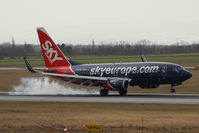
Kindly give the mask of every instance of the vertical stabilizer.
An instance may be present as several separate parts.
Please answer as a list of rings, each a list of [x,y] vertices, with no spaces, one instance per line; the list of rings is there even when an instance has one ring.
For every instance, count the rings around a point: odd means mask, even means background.
[[[69,68],[71,64],[70,63],[66,58],[59,48],[56,45],[46,31],[43,27],[38,27],[40,28],[37,28],[38,35],[40,42],[40,47],[41,45],[42,52],[44,59],[46,67],[52,67],[65,66],[69,66]]]

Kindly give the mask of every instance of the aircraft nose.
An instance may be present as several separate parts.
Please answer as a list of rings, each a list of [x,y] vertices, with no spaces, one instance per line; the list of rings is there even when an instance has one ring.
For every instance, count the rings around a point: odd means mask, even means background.
[[[187,71],[185,71],[185,75],[186,79],[188,79],[192,77],[192,76],[191,72]]]

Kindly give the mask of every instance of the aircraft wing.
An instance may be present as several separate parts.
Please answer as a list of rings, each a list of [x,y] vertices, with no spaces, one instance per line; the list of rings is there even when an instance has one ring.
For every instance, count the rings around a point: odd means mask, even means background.
[[[128,79],[126,78],[111,77],[99,77],[91,76],[87,76],[73,75],[63,74],[51,73],[41,72],[39,73],[43,75],[54,76],[61,77],[72,78],[83,79],[94,80],[98,80],[105,81],[115,79]]]
[[[192,70],[199,70],[199,67],[195,66],[197,67],[190,66],[186,66],[182,68],[185,68],[183,69]],[[147,60],[144,55],[141,55],[141,58],[142,62],[147,62]]]
[[[74,75],[64,74],[54,73],[49,73],[54,71],[50,69],[49,70],[49,71],[46,71],[47,69],[44,69],[46,72],[38,72],[33,69],[26,59],[25,57],[24,60],[26,64],[28,70],[33,73],[36,73],[49,76],[58,77],[64,78],[66,80],[70,83],[74,82],[78,82],[76,81],[80,82],[80,85],[83,85],[87,83],[88,84],[94,86],[94,85],[98,85],[102,83],[104,84],[105,83],[110,80],[116,79],[125,80],[131,81],[131,79],[124,78],[112,77],[104,77],[88,76]]]
[[[183,67],[184,69],[191,70],[199,70],[199,67],[194,67],[190,66],[192,67]]]
[[[100,86],[98,85],[104,86],[102,85],[106,84],[106,82],[114,79],[127,80],[128,80],[130,83],[131,79],[124,78],[112,77],[103,77],[87,76],[74,75],[62,74],[52,73],[40,72],[39,74],[50,76],[56,77],[60,77],[65,79],[68,83],[77,82],[81,85],[89,84],[87,85],[92,86]]]

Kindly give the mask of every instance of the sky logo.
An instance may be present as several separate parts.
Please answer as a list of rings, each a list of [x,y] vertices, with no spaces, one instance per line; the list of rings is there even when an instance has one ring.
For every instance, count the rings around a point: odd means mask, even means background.
[[[58,56],[58,51],[53,49],[55,48],[53,47],[51,42],[47,40],[43,45],[42,43],[42,48],[46,51],[45,54],[48,59],[51,63],[51,64],[57,60],[63,60],[63,58],[59,57]]]

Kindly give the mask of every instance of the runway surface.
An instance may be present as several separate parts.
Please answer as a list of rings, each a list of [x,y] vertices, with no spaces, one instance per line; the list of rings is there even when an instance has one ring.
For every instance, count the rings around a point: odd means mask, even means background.
[[[36,101],[55,102],[93,102],[112,103],[154,103],[173,104],[199,104],[199,94],[150,94],[146,94],[138,93],[134,94],[134,93],[129,94],[126,96],[118,96],[118,94],[111,94],[108,96],[92,95],[88,94],[90,95],[17,95],[13,93],[3,92],[1,92],[0,95],[0,101]]]
[[[10,70],[27,70],[25,68],[19,67],[0,67],[0,71],[3,70],[1,71]]]

